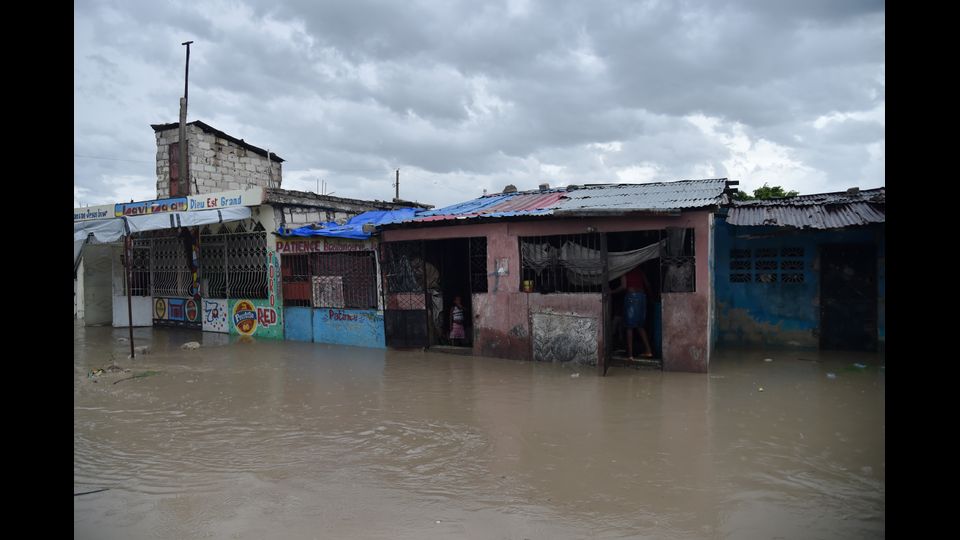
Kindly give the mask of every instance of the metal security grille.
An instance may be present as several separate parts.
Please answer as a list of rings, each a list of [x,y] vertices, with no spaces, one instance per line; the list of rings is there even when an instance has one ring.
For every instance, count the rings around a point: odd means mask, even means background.
[[[662,292],[695,292],[695,256],[694,229],[667,227],[665,236],[667,240],[666,249],[666,254],[661,258]]]
[[[487,293],[487,273],[486,269],[487,251],[487,237],[472,237],[468,239],[469,243],[470,263],[470,281],[472,293]]]
[[[211,234],[207,235],[201,234],[200,252],[201,266],[201,293],[203,297],[223,299],[227,298],[226,234]]]
[[[200,250],[201,268],[201,289],[203,296],[210,298],[257,299],[265,299],[269,297],[267,269],[267,249],[266,234],[258,224],[246,224],[242,222],[237,224],[233,233],[224,225],[213,234],[201,234]]]
[[[408,241],[404,242],[392,242],[382,244],[383,248],[382,258],[386,280],[386,291],[390,293],[413,292],[421,292],[425,291],[423,256],[423,244],[419,241]]]
[[[131,269],[132,279],[131,296],[143,296],[147,297],[151,296],[151,242],[149,238],[141,238],[140,237],[132,239],[132,265]]]
[[[310,258],[309,254],[300,254],[296,255],[281,255],[281,268],[284,306],[291,306],[310,307],[312,296]]]
[[[173,231],[162,231],[152,238],[151,279],[153,287],[152,295],[160,297],[185,297],[190,296],[190,288],[192,284],[192,275],[183,242]]]
[[[402,242],[389,242],[381,244],[381,262],[384,274],[388,310],[426,310],[426,292],[424,258],[424,244],[420,241],[404,241]]]
[[[568,268],[602,268],[601,235],[594,232],[591,234],[538,236],[532,237],[520,237],[521,278],[519,290],[523,290],[523,281],[532,281],[534,290],[541,293],[564,292],[584,293],[601,291],[601,285],[589,285],[571,278]],[[574,249],[569,252],[578,254],[576,257],[564,257],[564,245],[582,249]]]
[[[315,283],[327,285],[328,294],[313,294],[313,307],[357,308],[362,309],[377,308],[376,265],[373,251],[368,252],[314,253],[311,259],[311,273]]]

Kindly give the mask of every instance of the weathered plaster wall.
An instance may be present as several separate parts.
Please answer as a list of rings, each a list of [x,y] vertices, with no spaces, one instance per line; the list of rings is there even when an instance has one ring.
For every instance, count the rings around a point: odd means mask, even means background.
[[[672,216],[555,219],[519,222],[482,223],[474,225],[447,226],[383,231],[383,241],[422,240],[487,236],[488,294],[473,294],[475,335],[474,354],[517,359],[535,358],[532,318],[536,313],[591,318],[599,322],[595,325],[596,354],[591,361],[596,362],[603,349],[602,303],[600,294],[554,294],[524,293],[520,291],[519,237],[602,232],[657,230],[670,226],[694,229],[696,250],[696,293],[673,293],[673,303],[664,305],[663,332],[664,370],[705,371],[709,363],[710,349],[709,313],[712,288],[711,270],[708,263],[709,250],[713,239],[711,233],[712,214],[704,210]],[[543,328],[552,328],[561,323],[570,329],[588,327],[573,320],[557,317],[551,323],[543,322]],[[695,314],[679,314],[671,319],[667,317],[667,309],[697,309],[703,312]],[[585,356],[578,352],[569,357],[581,359]],[[546,346],[552,342],[548,339],[541,342]],[[497,268],[505,269],[505,273],[497,273]],[[550,329],[550,334],[556,337],[557,333]]]
[[[740,227],[728,225],[723,219],[718,219],[715,228],[716,250],[716,314],[717,344],[724,346],[747,346],[780,347],[807,349],[819,347],[820,295],[820,269],[819,248],[822,243],[872,243],[877,246],[878,310],[878,339],[882,347],[885,340],[885,236],[883,226],[860,227],[828,231],[816,230],[802,230],[784,227]],[[800,283],[783,283],[731,282],[731,274],[748,272],[756,275],[757,269],[741,270],[731,269],[731,250],[738,249],[776,249],[779,254],[784,248],[798,247],[803,249],[804,282]]]
[[[84,247],[83,258],[83,318],[85,326],[112,324],[112,285],[111,281],[112,265],[112,250],[110,245],[103,245],[89,244]]]

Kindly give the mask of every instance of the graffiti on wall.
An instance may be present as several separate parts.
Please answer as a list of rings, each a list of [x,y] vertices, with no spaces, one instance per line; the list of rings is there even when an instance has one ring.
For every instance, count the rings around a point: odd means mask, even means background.
[[[534,360],[548,362],[572,362],[582,364],[595,364],[598,359],[598,343],[597,339],[598,323],[596,318],[571,315],[563,315],[551,313],[533,313],[532,320],[533,354]]]
[[[203,331],[218,332],[225,333],[229,332],[227,299],[218,299],[210,300],[204,299],[203,304],[202,327]]]
[[[198,328],[202,327],[201,320],[202,320],[200,307],[200,303],[194,298],[173,298],[159,297],[153,299],[153,324],[163,326],[178,326],[183,327]]]
[[[380,348],[385,348],[384,325],[384,313],[376,310],[326,309],[314,309],[313,322],[313,342]]]
[[[229,300],[229,332],[236,335],[269,338],[283,338],[282,313],[278,308],[269,305],[269,300],[257,299]]]

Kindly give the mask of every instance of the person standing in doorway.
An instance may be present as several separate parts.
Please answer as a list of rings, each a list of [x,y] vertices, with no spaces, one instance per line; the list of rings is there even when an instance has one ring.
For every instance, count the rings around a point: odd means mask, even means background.
[[[621,277],[620,285],[612,292],[617,293],[626,291],[624,302],[624,319],[627,337],[627,350],[628,360],[633,361],[633,329],[638,329],[645,351],[640,357],[652,359],[653,355],[645,328],[647,302],[650,292],[650,285],[644,273],[638,265]]]
[[[453,302],[450,312],[450,329],[449,338],[454,345],[462,345],[465,338],[464,319],[464,310],[460,296],[455,296]]]

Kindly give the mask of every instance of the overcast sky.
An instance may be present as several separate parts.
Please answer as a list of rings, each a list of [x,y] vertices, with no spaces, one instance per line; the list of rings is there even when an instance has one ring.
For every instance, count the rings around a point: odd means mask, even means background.
[[[74,8],[74,122],[75,205],[89,205],[156,197],[155,140],[150,124],[176,122],[184,75],[184,41],[192,40],[188,121],[199,120],[283,157],[283,188],[314,191],[320,178],[336,196],[387,200],[393,197],[393,169],[400,168],[400,197],[442,206],[500,190],[507,184],[530,190],[539,184],[626,183],[728,177],[749,192],[765,182],[806,193],[885,186],[885,3],[853,0],[619,1],[288,0],[128,2],[77,0]]]

